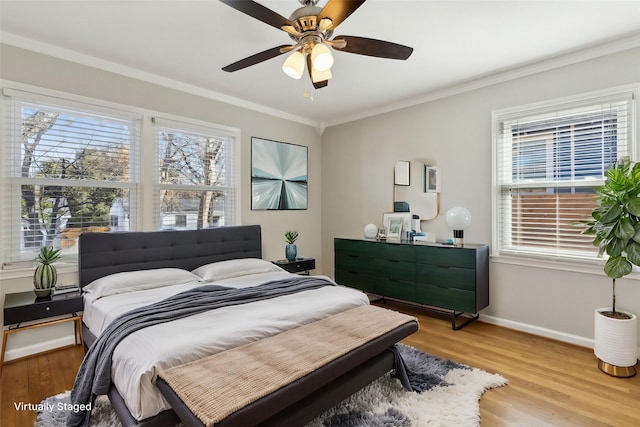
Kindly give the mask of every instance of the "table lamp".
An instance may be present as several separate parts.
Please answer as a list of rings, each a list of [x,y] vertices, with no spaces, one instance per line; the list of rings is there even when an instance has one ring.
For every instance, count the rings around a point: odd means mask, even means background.
[[[455,207],[448,210],[445,217],[447,225],[453,230],[454,240],[454,246],[462,247],[463,245],[464,229],[470,225],[471,221],[471,214],[469,210],[463,207]]]

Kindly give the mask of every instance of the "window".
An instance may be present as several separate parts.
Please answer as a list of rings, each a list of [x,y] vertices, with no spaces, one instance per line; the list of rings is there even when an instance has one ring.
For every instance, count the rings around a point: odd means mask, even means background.
[[[157,151],[157,168],[155,206],[161,229],[199,229],[234,224],[234,183],[233,166],[235,138],[224,130],[194,122],[187,122],[158,118],[154,118],[154,133]]]
[[[33,260],[40,247],[47,244],[62,249],[70,262],[76,259],[77,237],[84,231],[117,232],[163,229],[194,229],[236,224],[239,210],[236,206],[238,200],[235,175],[238,152],[234,147],[239,138],[239,130],[178,117],[150,119],[157,112],[84,98],[59,92],[20,86],[3,88],[2,117],[2,143],[0,149],[0,263]]]
[[[6,157],[4,166],[6,171],[4,206],[5,224],[9,224],[10,230],[3,230],[9,238],[4,241],[9,260],[31,259],[41,246],[50,245],[63,248],[65,252],[75,253],[77,236],[84,230],[110,231],[119,204],[135,205],[138,176],[136,155],[140,137],[140,117],[127,116],[123,113],[80,105],[51,98],[32,96],[26,93],[5,90],[5,95],[9,95],[7,113]],[[128,224],[117,228],[128,231]]]
[[[628,91],[596,97],[586,97],[570,102],[558,102],[532,108],[522,108],[512,111],[493,112],[494,140],[494,174],[496,198],[494,210],[494,254],[543,256],[561,259],[572,258],[595,259],[598,249],[592,245],[592,236],[583,235],[580,221],[590,218],[593,208],[597,206],[594,189],[603,184],[609,167],[621,156],[630,156],[633,130],[633,92]]]

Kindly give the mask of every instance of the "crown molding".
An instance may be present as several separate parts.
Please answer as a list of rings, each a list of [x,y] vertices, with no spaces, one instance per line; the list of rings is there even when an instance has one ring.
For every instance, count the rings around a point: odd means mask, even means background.
[[[546,59],[471,80],[444,88],[435,90],[422,95],[378,108],[367,110],[355,115],[343,116],[338,120],[326,122],[326,128],[382,114],[417,105],[501,83],[589,60],[635,48],[640,47],[640,31],[622,38],[592,46],[576,51],[569,52]]]
[[[213,100],[296,122],[314,127],[318,125],[317,121],[282,111],[263,105],[251,102],[194,85],[164,77],[120,64],[98,58],[75,51],[10,33],[0,31],[0,42],[5,44],[57,58],[77,63],[121,75],[155,84],[172,89]]]

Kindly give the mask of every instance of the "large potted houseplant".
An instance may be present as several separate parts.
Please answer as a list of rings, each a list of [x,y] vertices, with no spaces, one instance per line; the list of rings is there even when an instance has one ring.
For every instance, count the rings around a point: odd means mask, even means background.
[[[60,253],[61,249],[55,249],[49,246],[43,246],[35,260],[39,262],[34,273],[33,279],[34,291],[37,297],[46,297],[50,295],[52,288],[57,284],[57,270],[52,264],[60,258]]]
[[[593,244],[599,248],[599,256],[609,255],[604,267],[605,274],[612,279],[612,307],[596,309],[595,313],[594,332],[594,352],[598,360],[598,367],[605,373],[618,377],[629,377],[635,375],[635,366],[637,362],[637,319],[635,314],[618,310],[616,306],[616,280],[625,276],[632,272],[634,265],[640,267],[640,163],[632,163],[628,157],[623,157],[607,171],[607,178],[604,185],[596,190],[599,206],[592,211],[592,219],[586,222],[587,228],[583,234],[595,235]]]

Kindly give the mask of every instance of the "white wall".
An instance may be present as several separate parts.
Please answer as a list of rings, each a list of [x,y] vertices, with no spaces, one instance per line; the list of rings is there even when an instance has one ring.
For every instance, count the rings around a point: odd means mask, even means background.
[[[325,274],[334,272],[333,237],[362,236],[363,227],[368,223],[382,224],[382,213],[392,211],[392,173],[396,160],[417,160],[439,166],[441,173],[441,215],[434,220],[423,223],[423,230],[435,232],[440,241],[452,237],[443,217],[443,212],[456,205],[466,206],[472,212],[472,224],[465,234],[465,242],[491,243],[491,184],[491,114],[494,110],[640,82],[640,49],[636,48],[500,83],[354,122],[328,128],[322,138],[323,193],[322,198],[323,254]],[[482,312],[487,320],[589,346],[593,337],[593,313],[596,308],[610,305],[610,280],[597,268],[594,273],[568,272],[558,270],[501,263],[494,259],[490,266],[490,306]],[[618,306],[640,315],[640,283],[635,279],[626,278],[618,281]]]
[[[102,100],[209,122],[216,124],[241,129],[241,224],[258,224],[262,225],[263,258],[272,260],[284,258],[284,231],[293,229],[301,233],[297,243],[299,256],[316,257],[318,270],[322,264],[321,239],[321,151],[320,136],[315,127],[183,92],[127,77],[6,45],[0,45],[0,79],[27,84]],[[308,146],[309,197],[307,210],[285,211],[251,211],[250,180],[251,136]],[[39,345],[44,341],[54,340],[51,343],[73,342],[71,325],[63,324],[58,326],[38,329],[21,333],[12,334],[8,342],[7,359],[47,349],[47,345]],[[5,293],[32,289],[30,270],[19,273],[0,270],[0,301]],[[60,280],[74,280],[77,273],[69,270]]]

